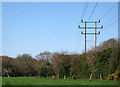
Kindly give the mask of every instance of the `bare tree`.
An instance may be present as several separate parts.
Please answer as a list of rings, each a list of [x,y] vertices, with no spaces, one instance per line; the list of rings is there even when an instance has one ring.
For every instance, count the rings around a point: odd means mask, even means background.
[[[46,60],[50,62],[52,57],[52,54],[50,52],[44,51],[44,52],[37,55],[36,58],[39,60],[43,59],[41,60]]]

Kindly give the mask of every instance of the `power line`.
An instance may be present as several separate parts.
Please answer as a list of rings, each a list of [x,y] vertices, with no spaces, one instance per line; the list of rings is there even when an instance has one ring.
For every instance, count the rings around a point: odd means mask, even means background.
[[[95,5],[93,10],[88,20],[90,20],[93,14],[94,13],[99,1],[100,0],[98,0]],[[92,37],[93,39],[93,36]]]
[[[86,2],[84,8],[81,19],[83,19],[85,15],[85,13],[89,3],[87,1],[89,0],[86,0]]]
[[[82,36],[78,36],[82,34],[78,34],[81,32],[77,31],[77,35],[76,44],[75,52],[77,52],[78,51],[79,53],[79,48],[82,46],[79,45],[81,38],[80,37]]]
[[[88,0],[86,0],[86,1],[82,15],[81,19],[83,19],[85,15],[89,2],[88,4]],[[79,44],[78,43],[80,42],[81,38],[80,37],[82,36],[78,36],[79,34],[78,35],[79,31],[77,34],[76,46],[76,50],[80,51],[79,50]],[[81,35],[81,34],[80,33],[80,35]]]
[[[101,20],[112,10],[117,3],[116,1],[111,8],[99,19]]]
[[[117,14],[110,19],[104,23],[102,24],[104,25],[108,24],[112,19],[112,21],[119,15]]]
[[[90,20],[98,4],[99,0],[98,0],[95,5],[93,10],[88,20]]]
[[[107,26],[107,28],[114,24],[114,23],[118,22],[118,21],[120,18],[120,17],[118,18],[110,23],[111,24],[106,24]]]
[[[117,15],[117,19],[113,18],[115,19],[111,19],[112,21],[108,23],[112,23],[110,24],[106,23],[105,25],[111,25],[117,22],[118,22],[119,18],[120,20],[120,15]]]

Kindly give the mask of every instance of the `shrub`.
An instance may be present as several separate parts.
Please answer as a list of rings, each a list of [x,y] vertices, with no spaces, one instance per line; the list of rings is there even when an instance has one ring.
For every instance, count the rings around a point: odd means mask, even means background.
[[[119,70],[114,73],[109,75],[107,79],[107,80],[111,80],[118,81],[120,80],[120,70]]]
[[[77,79],[76,75],[74,75],[73,74],[72,79]]]
[[[107,78],[107,80],[113,80],[114,79],[114,75],[112,74],[110,74]]]

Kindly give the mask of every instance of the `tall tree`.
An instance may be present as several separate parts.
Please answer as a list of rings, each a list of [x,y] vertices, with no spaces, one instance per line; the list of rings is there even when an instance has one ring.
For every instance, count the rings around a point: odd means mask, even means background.
[[[16,65],[20,73],[20,75],[25,76],[33,76],[37,74],[37,70],[36,72],[35,67],[34,65],[36,64],[34,64],[36,60],[37,59],[31,58],[33,57],[28,54],[24,54],[22,55],[17,56],[16,60],[17,64]]]

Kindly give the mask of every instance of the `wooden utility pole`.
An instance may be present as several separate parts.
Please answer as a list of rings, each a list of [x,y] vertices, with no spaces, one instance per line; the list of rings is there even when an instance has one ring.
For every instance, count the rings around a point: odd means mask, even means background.
[[[104,26],[98,27],[97,28],[97,23],[100,23],[100,19],[98,22],[94,22],[86,21],[85,22],[82,20],[80,21],[83,23],[85,23],[85,27],[81,27],[79,24],[78,28],[81,29],[85,29],[85,33],[81,32],[81,34],[85,34],[85,55],[86,53],[86,34],[93,35],[95,35],[95,52],[96,50],[96,35],[101,33],[100,32],[100,30],[97,34],[97,29],[102,29],[103,27]],[[86,24],[89,23],[95,23],[95,27],[87,27]],[[90,33],[92,32],[87,33],[86,30],[89,29],[95,29],[95,33]]]
[[[96,50],[96,21],[95,23],[95,52]]]
[[[86,21],[85,23],[85,54],[86,52]]]

